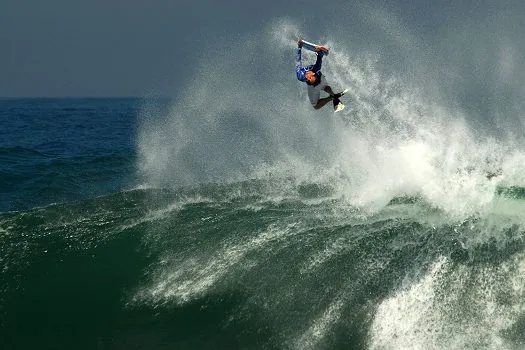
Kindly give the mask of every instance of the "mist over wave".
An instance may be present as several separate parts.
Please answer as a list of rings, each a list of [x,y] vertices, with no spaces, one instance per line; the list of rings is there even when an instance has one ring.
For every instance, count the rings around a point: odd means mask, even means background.
[[[381,208],[397,195],[420,195],[434,205],[454,216],[465,216],[488,211],[498,185],[524,185],[525,179],[520,170],[521,161],[525,158],[522,148],[524,139],[513,126],[500,125],[496,132],[472,110],[467,112],[454,100],[447,99],[451,92],[441,93],[451,84],[447,75],[438,80],[434,72],[422,77],[386,70],[380,53],[352,51],[352,40],[340,35],[340,30],[325,40],[333,51],[324,61],[323,72],[336,89],[349,88],[348,107],[342,114],[332,115],[329,109],[314,111],[307,102],[306,88],[293,78],[295,39],[302,36],[301,29],[290,20],[282,19],[273,23],[261,33],[242,36],[232,43],[220,43],[205,49],[194,82],[174,104],[169,112],[159,115],[147,109],[139,137],[140,167],[145,183],[155,186],[175,187],[210,182],[228,182],[269,176],[290,176],[300,181],[309,181],[334,184],[339,194],[358,207]],[[417,44],[409,33],[392,30],[400,26],[383,13],[379,13],[369,25],[384,26],[401,42],[398,54],[415,55],[413,64],[405,70],[423,71],[425,66],[417,66],[421,59],[415,56]],[[456,95],[471,87],[467,84],[456,88]],[[306,51],[303,56],[306,61],[316,59]]]
[[[328,24],[330,34],[323,37],[288,19],[278,19],[259,33],[241,36],[232,42],[217,43],[205,49],[195,79],[169,111],[160,114],[146,107],[139,136],[140,172],[146,187],[195,188],[198,193],[214,183],[222,184],[224,197],[208,202],[221,213],[204,218],[227,230],[227,234],[188,243],[184,250],[164,242],[161,261],[150,272],[150,280],[139,289],[131,304],[186,305],[239,284],[251,298],[231,318],[247,320],[246,308],[255,307],[265,315],[262,321],[282,331],[272,341],[288,348],[329,348],[347,345],[371,349],[518,348],[523,344],[523,243],[525,218],[522,193],[525,138],[521,134],[520,86],[512,75],[522,55],[510,32],[500,41],[493,39],[480,52],[479,25],[471,23],[459,32],[450,29],[435,37],[414,35],[392,12],[364,6],[353,17],[376,40],[364,51],[364,39],[354,40],[349,29]],[[336,90],[348,87],[347,110],[335,115],[327,108],[315,112],[308,103],[306,88],[293,77],[295,40],[300,37],[328,44],[333,50],[324,60],[323,72]],[[464,45],[466,54],[462,59],[454,52]],[[228,209],[243,214],[230,221]],[[315,60],[314,56],[304,51],[303,60]],[[484,63],[476,57],[485,50]],[[476,61],[476,69],[467,64]]]

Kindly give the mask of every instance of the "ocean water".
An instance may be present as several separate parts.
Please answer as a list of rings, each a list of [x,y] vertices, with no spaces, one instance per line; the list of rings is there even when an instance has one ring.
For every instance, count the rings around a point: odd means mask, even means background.
[[[252,79],[252,65],[264,62],[250,38],[240,38],[248,54],[230,61],[217,56],[219,83],[198,71],[194,83],[172,100],[132,99],[2,99],[0,107],[0,348],[8,349],[525,349],[525,190],[523,138],[516,136],[519,125],[499,124],[499,135],[491,134],[481,119],[453,106],[444,96],[428,98],[430,91],[384,75],[374,58],[354,53],[343,44],[335,45],[323,68],[334,84],[352,88],[347,101],[349,108],[335,116],[328,110],[311,111],[304,89],[293,78],[293,48],[288,39],[298,28],[287,22],[273,24],[264,34],[276,74],[290,74],[290,80],[276,83]]]

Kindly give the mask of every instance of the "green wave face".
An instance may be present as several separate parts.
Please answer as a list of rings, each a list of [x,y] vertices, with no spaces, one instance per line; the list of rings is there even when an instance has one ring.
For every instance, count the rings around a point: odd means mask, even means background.
[[[402,348],[408,345],[442,348],[455,345],[490,347],[497,343],[510,350],[522,342],[522,274],[525,258],[523,243],[522,198],[508,198],[504,192],[493,200],[493,211],[459,220],[419,197],[398,197],[380,210],[372,212],[355,207],[339,197],[328,186],[311,183],[292,184],[288,179],[276,187],[276,182],[251,181],[222,185],[208,185],[186,190],[134,190],[74,203],[55,205],[23,212],[0,215],[2,339],[8,348],[57,347],[86,348],[101,347],[113,349],[125,347],[171,348],[248,347],[285,348]]]

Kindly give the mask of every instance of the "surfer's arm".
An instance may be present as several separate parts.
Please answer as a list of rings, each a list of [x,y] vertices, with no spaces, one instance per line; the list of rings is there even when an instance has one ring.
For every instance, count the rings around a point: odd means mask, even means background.
[[[298,47],[296,50],[296,70],[300,68],[301,66],[302,61],[301,60],[301,47]]]
[[[296,51],[296,64],[295,69],[297,77],[298,80],[303,81],[302,77],[303,73],[302,71],[303,69],[301,59],[301,49],[302,45],[299,45]]]
[[[317,53],[317,58],[316,62],[313,67],[312,70],[317,73],[317,72],[321,70],[322,62],[322,58],[324,54],[322,51],[321,51]]]
[[[302,64],[301,57],[301,52],[303,44],[303,40],[301,39],[300,38],[297,42],[296,57],[296,70],[300,68]]]

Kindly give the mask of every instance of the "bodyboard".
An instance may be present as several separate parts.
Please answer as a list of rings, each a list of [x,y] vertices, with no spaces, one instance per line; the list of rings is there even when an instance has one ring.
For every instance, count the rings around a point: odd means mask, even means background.
[[[316,52],[316,47],[319,46],[315,44],[307,41],[306,40],[302,40],[302,47],[310,51]],[[323,50],[324,54],[327,55],[330,53],[328,52]]]

